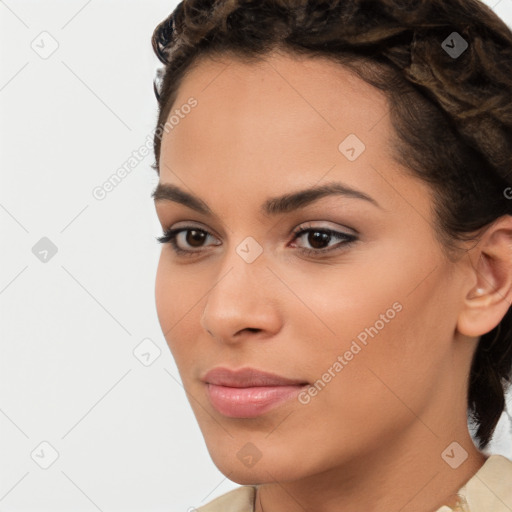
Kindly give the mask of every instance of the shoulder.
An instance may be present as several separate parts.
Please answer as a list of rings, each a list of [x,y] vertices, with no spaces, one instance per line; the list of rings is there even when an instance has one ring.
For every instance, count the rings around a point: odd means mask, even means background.
[[[196,509],[196,512],[253,512],[254,506],[255,486],[245,485],[228,492],[214,499],[208,503]]]
[[[492,510],[494,512],[510,512],[512,509],[512,461],[503,455],[495,454],[489,456],[485,463],[469,481],[462,487],[460,492],[465,495],[471,511],[480,512],[484,512]]]

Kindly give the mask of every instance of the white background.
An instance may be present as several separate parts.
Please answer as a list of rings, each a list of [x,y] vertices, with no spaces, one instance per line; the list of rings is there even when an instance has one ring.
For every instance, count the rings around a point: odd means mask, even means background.
[[[147,141],[155,126],[157,110],[151,82],[159,64],[150,45],[152,31],[178,4],[170,0],[62,0],[0,1],[0,137],[0,226],[2,237],[0,276],[0,511],[182,511],[199,506],[238,486],[223,476],[212,463],[159,326],[154,303],[154,282],[159,250],[155,237],[161,234],[150,194],[157,182],[156,172],[150,168],[154,156],[150,153],[101,201],[92,194]],[[489,452],[512,456],[511,422],[504,413]],[[44,263],[32,252],[35,245],[46,236],[58,251]],[[512,0],[486,2],[511,26]],[[142,352],[150,351],[152,364],[144,366],[132,351],[146,339]],[[51,462],[52,450],[49,443],[59,456],[46,470],[40,466]],[[44,53],[59,45],[49,57]]]

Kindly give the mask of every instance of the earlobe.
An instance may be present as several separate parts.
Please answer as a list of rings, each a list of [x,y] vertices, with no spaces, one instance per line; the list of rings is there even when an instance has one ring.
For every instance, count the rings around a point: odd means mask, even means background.
[[[468,282],[472,283],[471,288],[466,292],[457,323],[457,330],[466,336],[477,337],[489,332],[499,324],[511,306],[512,298],[512,217],[507,215],[495,222],[488,228],[477,245],[468,252],[470,266],[468,267],[469,275]]]

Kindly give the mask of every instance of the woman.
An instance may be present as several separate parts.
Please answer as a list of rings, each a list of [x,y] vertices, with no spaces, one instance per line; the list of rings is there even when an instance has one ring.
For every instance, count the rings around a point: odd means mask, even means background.
[[[512,462],[501,455],[484,454],[504,407],[504,394],[511,380],[512,356],[511,304],[512,294],[512,33],[502,20],[478,0],[429,1],[213,1],[185,0],[154,30],[153,46],[164,67],[154,85],[160,108],[154,144],[159,183],[153,195],[164,236],[156,280],[156,305],[160,323],[210,454],[219,471],[242,486],[198,509],[205,512],[392,511],[422,512],[460,510],[495,512],[512,510]],[[476,447],[468,429],[468,419],[475,425]]]

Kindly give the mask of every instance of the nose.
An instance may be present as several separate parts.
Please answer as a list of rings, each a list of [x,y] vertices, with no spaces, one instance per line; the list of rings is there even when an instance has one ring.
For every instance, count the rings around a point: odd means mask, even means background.
[[[282,323],[282,312],[279,306],[279,283],[271,271],[267,268],[265,259],[260,256],[255,262],[247,263],[235,253],[233,257],[226,261],[222,271],[206,296],[204,309],[201,316],[201,325],[213,338],[220,342],[233,344],[238,343],[244,339],[257,337],[262,339],[271,337],[280,331]]]

